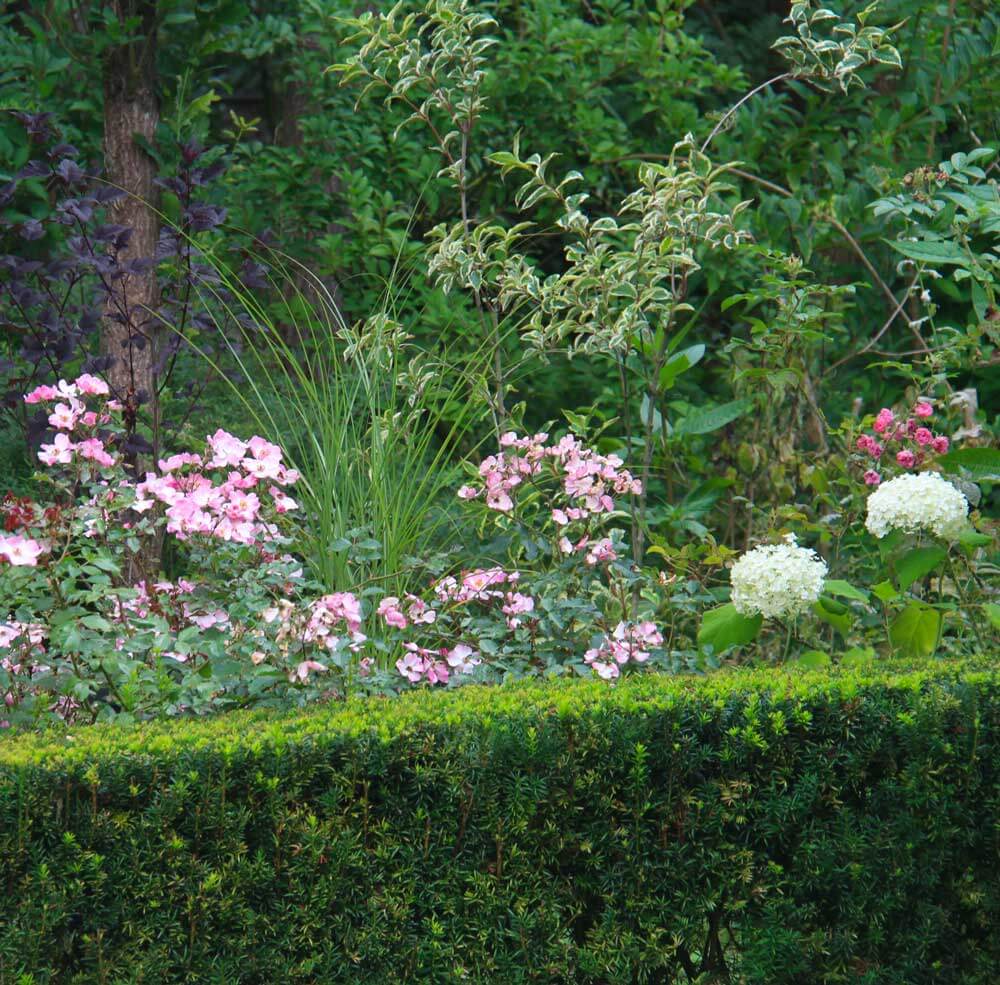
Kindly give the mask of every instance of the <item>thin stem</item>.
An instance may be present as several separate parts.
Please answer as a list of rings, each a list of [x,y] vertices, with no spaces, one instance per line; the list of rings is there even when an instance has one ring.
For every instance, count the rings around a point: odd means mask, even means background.
[[[986,649],[984,641],[981,635],[976,621],[972,616],[965,591],[962,586],[955,568],[950,552],[946,557],[948,568],[950,573],[959,597],[960,605],[962,611],[965,616],[967,622],[971,625],[981,653],[985,653]]]
[[[795,623],[794,620],[789,620],[787,627],[787,631],[782,656],[782,663],[786,663],[789,658],[794,632]]]
[[[766,81],[749,92],[743,97],[723,115],[702,145],[700,151],[704,154],[714,138],[738,110],[743,105],[758,93],[772,85],[792,77],[791,73],[785,72]]]

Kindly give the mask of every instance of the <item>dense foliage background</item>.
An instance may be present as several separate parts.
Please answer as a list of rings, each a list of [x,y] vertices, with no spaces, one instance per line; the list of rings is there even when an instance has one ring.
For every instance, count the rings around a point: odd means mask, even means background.
[[[0,22],[0,73],[6,107],[46,113],[90,167],[102,164],[102,74],[113,47],[155,29],[156,92],[161,117],[149,149],[162,175],[177,169],[180,144],[196,140],[226,166],[206,195],[226,210],[225,226],[273,237],[281,249],[302,260],[329,287],[348,322],[367,316],[386,299],[421,343],[432,347],[447,339],[456,355],[474,344],[470,304],[430,286],[420,260],[425,233],[457,215],[458,203],[427,133],[414,126],[392,139],[405,110],[370,99],[353,108],[359,92],[323,70],[346,57],[344,18],[356,9],[336,2],[109,2],[83,5],[58,2],[10,6]],[[997,140],[997,12],[988,1],[887,0],[877,11],[879,24],[902,24],[894,37],[904,66],[865,69],[868,88],[826,92],[793,80],[763,92],[745,106],[712,148],[716,160],[742,159],[738,195],[756,200],[751,232],[760,246],[798,254],[820,284],[858,284],[858,293],[836,299],[827,338],[804,348],[818,404],[835,424],[859,398],[866,409],[894,399],[910,379],[907,367],[889,364],[871,374],[872,353],[857,354],[882,326],[907,282],[884,238],[891,233],[869,208],[915,169]],[[499,21],[483,87],[485,109],[473,137],[472,167],[509,146],[518,132],[529,151],[559,152],[559,170],[580,169],[596,209],[611,209],[634,185],[638,162],[664,156],[686,132],[705,138],[717,115],[750,88],[783,71],[782,58],[768,47],[782,33],[787,4],[711,0],[587,3],[521,0],[483,5]],[[730,366],[741,354],[729,344],[748,335],[743,309],[722,310],[722,302],[755,280],[759,266],[708,256],[690,297],[699,314],[688,339],[708,346],[707,356],[679,385],[671,400],[731,399]],[[555,359],[517,384],[516,396],[528,399],[530,424],[557,417],[566,409],[595,405],[607,417],[619,411],[605,365]],[[746,433],[692,448],[689,476],[726,470]],[[512,190],[478,172],[471,195],[476,216],[510,215]],[[990,406],[997,388],[990,359],[969,358],[952,381],[956,389],[978,386],[981,406]],[[0,129],[0,156],[10,176],[31,157],[23,126],[7,115]],[[973,316],[966,289],[946,283],[936,298],[940,318],[963,329]],[[532,245],[544,270],[562,263],[560,236],[546,235]],[[785,436],[812,449],[791,395],[784,406]],[[880,351],[907,352],[913,341],[902,320],[881,340]],[[176,217],[176,196],[161,188],[161,208]],[[778,476],[780,493],[795,489],[794,477]],[[785,366],[779,351],[765,371]],[[14,327],[7,325],[7,345],[17,345]],[[42,194],[27,210],[44,210]],[[5,453],[17,464],[16,444]]]
[[[8,5],[0,19],[0,328],[2,332],[4,521],[16,558],[1,584],[8,634],[34,662],[7,661],[34,682],[44,622],[62,695],[93,714],[179,712],[252,701],[271,685],[246,683],[270,652],[248,628],[296,580],[358,634],[360,612],[402,631],[409,623],[399,598],[436,591],[451,572],[501,570],[494,622],[463,621],[430,648],[403,637],[367,643],[388,675],[446,652],[468,670],[470,641],[504,674],[577,672],[629,641],[671,669],[717,667],[721,656],[758,638],[766,657],[989,651],[1000,621],[996,592],[1000,196],[997,191],[1000,14],[989,1],[886,0],[879,5],[689,0],[434,2],[368,9],[326,0],[258,4],[207,0],[56,1]],[[214,466],[250,468],[211,493],[287,473],[298,502],[273,498],[284,527],[279,550],[244,541],[207,553],[174,516],[177,475],[146,501],[145,470],[185,473],[211,433]],[[794,536],[821,555],[807,630],[729,606],[732,559],[755,544]],[[869,493],[881,480],[912,470],[945,474],[957,485],[933,486],[961,515],[946,548],[910,517],[863,528]],[[77,453],[45,441],[88,416],[52,410],[47,384],[81,375],[87,399],[107,395]],[[518,449],[560,471],[568,514],[519,485]],[[615,493],[579,511],[580,475],[600,471]],[[219,427],[268,439],[242,461]],[[61,473],[46,483],[55,506],[36,503],[38,458]],[[226,515],[259,508],[256,493],[213,506]],[[206,597],[193,604],[176,586],[206,574]],[[498,439],[545,429],[553,433],[499,452]],[[289,667],[296,688],[316,669],[304,652]],[[93,517],[108,486],[135,491]],[[559,443],[569,430],[585,440],[584,461]],[[271,649],[287,654],[291,607]],[[186,691],[164,685],[184,672]]]

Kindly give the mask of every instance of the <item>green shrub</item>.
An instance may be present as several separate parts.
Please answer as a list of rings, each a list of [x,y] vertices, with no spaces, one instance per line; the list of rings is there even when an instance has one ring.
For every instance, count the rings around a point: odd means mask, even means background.
[[[1000,673],[985,666],[932,664],[811,674],[779,671],[735,672],[704,679],[636,675],[611,688],[599,682],[533,683],[360,701],[291,715],[237,714],[218,719],[13,736],[0,741],[0,983],[525,983],[878,983],[995,983],[1000,975],[998,844],[1000,836]]]

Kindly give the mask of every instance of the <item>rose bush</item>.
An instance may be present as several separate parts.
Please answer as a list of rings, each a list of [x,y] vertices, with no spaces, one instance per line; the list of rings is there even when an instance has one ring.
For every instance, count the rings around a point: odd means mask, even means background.
[[[501,563],[428,580],[424,593],[396,596],[379,589],[321,594],[289,551],[297,472],[283,464],[281,449],[257,435],[245,441],[219,428],[200,451],[172,454],[141,473],[123,453],[122,408],[101,379],[85,374],[73,381],[35,387],[24,400],[47,410],[51,436],[38,450],[47,504],[11,498],[4,505],[5,531],[0,537],[0,557],[5,562],[0,590],[0,688],[5,726],[52,717],[86,721],[115,716],[197,713],[253,703],[302,701],[341,696],[353,687],[382,692],[416,684],[495,679],[532,673],[594,672],[616,678],[625,665],[646,663],[664,640],[651,618],[656,603],[641,596],[641,575],[628,560],[616,497],[636,494],[641,486],[616,455],[599,455],[570,434],[549,444],[547,435],[504,434],[498,454],[488,457],[458,494],[496,535],[486,551],[504,555]],[[148,538],[173,537],[195,577],[130,579]]]

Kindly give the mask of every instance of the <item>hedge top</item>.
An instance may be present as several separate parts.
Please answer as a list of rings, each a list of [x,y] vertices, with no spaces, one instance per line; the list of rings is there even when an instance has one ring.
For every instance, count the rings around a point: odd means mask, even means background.
[[[786,701],[795,704],[851,699],[860,689],[871,688],[916,692],[938,685],[1000,683],[1000,668],[994,660],[984,657],[969,661],[871,661],[861,665],[809,671],[796,666],[725,670],[709,676],[644,674],[630,675],[612,686],[597,680],[565,679],[524,681],[499,687],[470,685],[454,689],[413,692],[393,699],[361,698],[293,711],[259,710],[195,719],[172,719],[127,726],[111,724],[54,729],[38,733],[12,732],[0,736],[0,772],[16,772],[24,767],[74,771],[85,764],[130,759],[170,760],[184,753],[212,750],[224,757],[257,753],[300,743],[340,742],[364,735],[387,742],[413,732],[434,729],[486,728],[503,720],[566,719],[661,711],[681,704],[720,708],[741,697]]]

